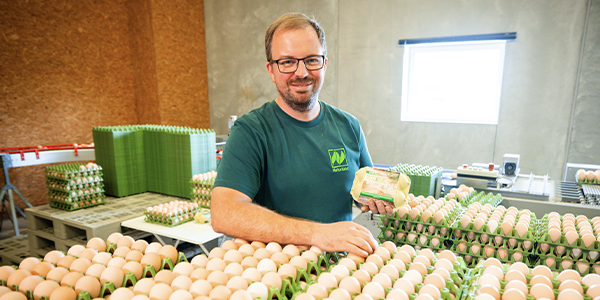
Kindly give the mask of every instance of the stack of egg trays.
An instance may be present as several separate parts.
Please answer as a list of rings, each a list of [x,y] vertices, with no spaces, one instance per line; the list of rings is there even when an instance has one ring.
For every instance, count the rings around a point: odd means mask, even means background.
[[[71,211],[98,205],[105,204],[104,187],[102,169],[99,165],[96,169],[90,170],[81,167],[86,165],[83,163],[74,163],[72,164],[67,164],[51,166],[46,166],[45,171],[46,183],[51,207],[67,211]]]
[[[195,203],[198,203],[199,207],[210,208],[211,202],[212,192],[214,185],[215,178],[204,180],[195,181],[190,180],[191,190],[190,200]]]
[[[142,193],[147,191],[146,169],[144,146],[144,136],[142,130],[142,126],[137,125],[129,126],[97,127],[93,128],[93,135],[95,146],[96,163],[105,167],[105,186],[106,194],[119,197]]]
[[[469,285],[464,300],[474,300],[477,296],[477,290],[481,287],[476,283],[481,276],[482,276],[485,269],[482,261],[475,266],[472,270],[472,276],[469,282]],[[551,280],[553,290],[554,294],[554,298],[557,299],[560,291],[558,289],[561,283],[560,281],[556,279],[560,272],[553,272],[554,279]],[[588,286],[582,283],[581,284],[584,291],[583,298],[585,300],[593,300],[589,296],[584,294],[588,290]],[[500,280],[501,289],[499,291],[501,297],[505,287],[508,282],[505,279]],[[527,282],[526,283],[528,290],[532,287],[529,283],[533,277],[532,275],[528,274],[525,277]],[[502,264],[504,274],[507,273],[510,266],[509,264]],[[535,300],[532,295],[529,294],[525,296],[527,300]],[[580,275],[584,276],[583,274]]]
[[[403,217],[399,217],[397,210],[391,215],[380,216],[381,220],[379,224],[381,232],[378,237],[381,243],[385,241],[391,241],[397,244],[408,244],[420,248],[429,248],[437,250],[446,250],[452,241],[452,232],[451,225],[454,221],[463,212],[458,205],[437,224],[434,221],[432,216],[427,220],[422,220],[421,214],[417,215],[413,221],[407,212]],[[422,243],[421,237],[427,240]],[[437,244],[434,239],[438,239]]]
[[[578,237],[572,245],[569,245],[565,236],[562,232],[560,238],[555,242],[552,241],[548,233],[548,215],[545,215],[538,223],[537,253],[539,258],[535,265],[545,265],[554,271],[560,272],[566,268],[562,263],[569,260],[573,264],[567,268],[579,271],[582,275],[586,275],[590,273],[595,273],[600,274],[600,241],[595,241],[587,248],[582,239]],[[554,264],[548,265],[546,259],[551,258],[555,259]],[[576,223],[576,228],[579,229]]]
[[[417,165],[399,164],[391,168],[388,170],[405,174],[410,178],[411,182],[409,193],[416,195],[422,195],[426,197],[434,194],[435,190],[436,183],[436,179],[440,178],[442,174],[442,168]]]
[[[154,223],[160,224],[166,226],[171,227],[189,222],[194,220],[194,215],[200,210],[195,208],[191,208],[190,210],[183,210],[181,214],[178,212],[172,215],[166,216],[144,212],[145,219],[144,217],[145,222]]]
[[[451,250],[456,253],[462,256],[470,256],[472,259],[466,264],[470,267],[474,267],[479,261],[487,259],[489,257],[494,257],[504,263],[513,263],[517,262],[514,257],[515,252],[521,253],[523,257],[519,260],[529,266],[533,266],[533,261],[537,260],[537,240],[536,236],[537,230],[537,220],[534,213],[531,213],[529,229],[523,237],[519,237],[515,228],[510,231],[508,235],[505,235],[500,225],[492,232],[490,232],[487,225],[487,220],[480,230],[476,230],[473,222],[468,223],[467,228],[463,228],[459,216],[452,225],[454,239],[467,243],[466,246],[461,252],[458,241],[454,243]],[[491,247],[495,250],[488,256],[485,252],[485,247]],[[507,254],[503,258],[498,252],[499,248],[505,249]],[[475,245],[478,250],[473,251],[472,245]],[[519,222],[517,217],[515,223]],[[502,224],[503,219],[498,223]]]

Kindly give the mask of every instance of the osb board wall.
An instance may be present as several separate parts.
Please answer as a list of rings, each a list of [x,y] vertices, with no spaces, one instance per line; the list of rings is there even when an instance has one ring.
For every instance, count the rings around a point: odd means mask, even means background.
[[[92,142],[92,127],[135,124],[158,124],[208,128],[209,124],[204,35],[203,4],[193,1],[162,5],[168,0],[105,0],[87,1],[65,0],[32,0],[26,1],[0,0],[0,100],[0,148],[39,145]],[[10,180],[34,206],[48,203],[43,172],[44,165],[10,169]],[[168,67],[157,68],[158,56],[173,63]],[[4,186],[4,175],[0,173],[0,185]],[[24,209],[24,204],[17,200],[17,205]],[[168,32],[184,28],[183,32]],[[179,109],[166,109],[171,105]],[[161,10],[157,17],[156,9]]]
[[[158,79],[158,92],[161,98],[160,109],[162,121],[172,125],[183,126],[193,125],[194,128],[209,128],[207,70],[203,2],[194,0],[171,1],[159,0],[152,0],[152,13],[156,59],[156,72]]]

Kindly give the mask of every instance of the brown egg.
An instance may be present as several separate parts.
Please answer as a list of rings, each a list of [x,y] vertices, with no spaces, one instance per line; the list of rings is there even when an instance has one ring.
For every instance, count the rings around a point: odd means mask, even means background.
[[[86,248],[80,252],[78,258],[85,258],[91,261],[93,258],[98,252],[96,249],[88,248]]]
[[[347,258],[348,258],[354,261],[357,266],[360,263],[365,261],[365,259],[354,254],[350,253],[348,253]]]
[[[217,270],[210,272],[206,280],[215,288],[216,286],[221,285],[225,286],[227,283],[229,279],[225,273],[221,271]]]
[[[249,244],[252,245],[255,249],[264,248],[267,246],[262,242],[256,241],[254,241]]]
[[[165,245],[160,249],[158,253],[161,259],[165,257],[169,257],[174,264],[178,262],[178,257],[179,253],[175,247],[171,245]]]
[[[552,288],[542,283],[535,283],[530,289],[529,293],[536,299],[547,298],[552,300],[556,299],[555,298]]]
[[[566,280],[574,280],[580,283],[581,283],[581,277],[577,271],[573,270],[562,270],[564,271],[560,272],[556,278],[558,280],[562,283],[563,282]]]
[[[115,286],[116,287],[121,287],[123,284],[124,275],[122,269],[118,267],[110,266],[109,265],[102,273],[99,279],[102,284],[106,282],[112,282]]]
[[[306,270],[308,265],[307,261],[301,257],[300,256],[296,256],[291,258],[289,263],[297,268],[297,269],[302,268]]]
[[[265,246],[265,250],[266,249],[272,253],[279,252],[283,251],[282,250],[282,246],[279,243],[275,242],[270,242]]]
[[[66,255],[62,252],[57,250],[53,250],[53,251],[48,252],[44,257],[43,261],[49,262],[54,264],[56,265],[61,258],[65,256]]]
[[[91,248],[95,249],[99,252],[105,252],[107,246],[104,240],[98,237],[94,237],[87,242],[86,248]]]
[[[70,270],[73,271],[81,272],[81,273],[85,274],[85,272],[92,264],[92,263],[89,259],[85,258],[77,258],[70,266]]]
[[[117,247],[118,248],[122,246],[127,246],[125,247],[131,248],[131,247],[135,241],[131,236],[124,235],[118,239],[116,243]]]
[[[430,284],[431,285],[435,286],[436,288],[440,290],[446,287],[445,279],[441,276],[442,275],[431,273],[433,274],[429,274],[424,280],[423,283],[426,285]]]
[[[157,242],[156,242],[149,243],[144,252],[145,255],[149,253],[153,253],[158,254],[158,253],[162,247],[163,246],[159,243]],[[133,247],[133,244],[132,245]]]
[[[206,269],[209,271],[222,271],[225,269],[226,265],[226,263],[220,258],[213,258],[209,260],[206,266]]]
[[[393,289],[400,289],[404,291],[408,294],[411,295],[409,294],[415,293],[415,288],[413,282],[408,279],[403,277],[404,278],[400,278],[394,282],[393,287]]]
[[[500,294],[498,290],[494,287],[490,285],[484,285],[477,290],[477,295],[488,294],[486,295],[490,295],[494,298],[492,299],[499,300],[500,298]]]
[[[196,268],[190,275],[190,277],[194,282],[198,280],[203,279],[205,280],[208,277],[209,271],[208,271],[204,268]]]
[[[525,300],[526,298],[525,294],[521,291],[517,289],[508,289],[510,290],[505,290],[503,294],[501,299],[504,300]]]
[[[140,240],[136,240],[131,246],[130,249],[133,250],[137,250],[144,254],[146,249],[149,244],[148,242],[142,239],[138,239]]]
[[[5,300],[27,300],[27,297],[23,294],[22,293],[8,290],[7,293],[0,296],[0,299]]]
[[[128,253],[132,251],[129,247],[125,246],[121,246],[115,249],[113,254],[112,257],[120,257],[125,258]]]
[[[57,267],[61,267],[68,268],[70,267],[71,263],[77,259],[74,256],[68,255],[60,259],[59,260],[57,263]]]
[[[89,266],[84,274],[84,275],[96,277],[96,278],[100,278],[100,277],[102,273],[106,268],[104,265],[100,264],[92,264],[90,267]]]
[[[172,280],[171,285],[170,285],[173,291],[181,290],[182,289],[186,291],[188,291],[193,283],[191,279],[187,276],[183,275],[179,275]]]
[[[278,268],[277,273],[281,278],[282,279],[287,279],[288,277],[292,277],[292,282],[296,279],[297,273],[297,271],[295,267],[288,263],[282,265]],[[347,277],[348,275],[349,277],[349,271],[348,273]],[[334,268],[337,267],[336,265]],[[343,266],[342,266],[342,267],[346,268]],[[333,273],[333,268],[332,271]]]
[[[370,282],[371,278],[371,275],[367,271],[363,269],[358,269],[360,270],[355,271],[351,276],[357,279],[362,287],[363,283]]]
[[[169,299],[169,298],[173,292],[170,286],[164,283],[156,283],[150,290],[149,294],[148,294],[150,299]]]
[[[365,294],[370,295],[374,299],[385,298],[385,291],[383,287],[379,283],[375,282],[368,282],[364,287],[362,293]]]
[[[36,286],[44,281],[44,280],[41,276],[35,275],[31,275],[26,277],[19,283],[19,287],[18,291],[24,294],[28,291],[29,291],[33,292]]]
[[[121,269],[126,263],[125,259],[121,257],[114,257],[107,263],[107,267],[117,267]]]
[[[2,280],[7,281],[9,276],[15,271],[16,271],[16,269],[10,266],[1,266],[0,269],[0,280]]]
[[[49,262],[42,262],[33,267],[33,270],[31,271],[32,275],[41,275],[45,277],[48,273],[50,271],[56,267],[51,263]]]
[[[218,258],[223,259],[226,252],[227,251],[219,247],[215,247],[209,252],[208,259]]]
[[[222,243],[221,248],[226,251],[232,250],[236,250],[239,248],[238,244],[237,244],[232,240],[227,240]]]
[[[301,257],[305,259],[307,262],[312,261],[318,261],[318,256],[315,252],[311,251],[304,251],[301,255]]]
[[[396,244],[390,241],[386,241],[382,243],[381,246],[387,249],[390,254],[391,254],[397,251],[397,248]]]
[[[200,280],[194,281],[190,287],[189,290],[193,297],[204,296],[208,296],[212,290],[212,286],[208,281],[201,279]]]
[[[575,290],[571,289],[565,289],[558,294],[557,300],[581,300],[584,298],[583,297],[580,293]]]
[[[18,269],[10,274],[7,280],[7,286],[9,287],[13,287],[11,286],[15,285],[19,286],[22,280],[31,275],[31,272],[26,269]]]
[[[425,294],[429,295],[434,299],[436,299],[441,298],[441,294],[439,289],[436,287],[430,284],[425,284],[419,291],[419,295],[421,295]]]
[[[423,263],[417,262],[415,263],[414,263],[409,267],[409,271],[411,270],[415,270],[419,272],[421,275],[425,275],[428,273],[427,268]]]
[[[371,276],[378,273],[379,272],[379,268],[378,267],[375,263],[371,262],[365,262],[360,266],[360,270],[364,270],[368,272],[370,276]]]
[[[171,285],[172,281],[174,280],[175,276],[172,272],[172,271],[166,269],[160,270],[162,271],[157,272],[154,278],[154,281],[157,283],[164,283],[168,285]]]
[[[133,291],[135,295],[149,295],[150,291],[155,284],[156,284],[152,278],[143,278],[134,285]]]
[[[529,283],[530,285],[534,285],[539,283],[544,284],[552,288],[553,286],[551,280],[547,277],[543,275],[534,275],[531,279]]]
[[[563,280],[558,289],[560,290],[558,291],[562,291],[566,289],[573,289],[580,293],[580,294],[584,294],[583,288],[582,287],[580,283],[574,280]]]
[[[67,287],[63,286],[54,290],[50,295],[49,300],[74,300],[77,298],[77,294],[74,289]]]
[[[140,262],[144,255],[142,252],[135,250],[131,250],[126,254],[124,258],[125,258],[126,262],[133,261]]]
[[[219,285],[221,286],[214,287],[209,296],[210,299],[221,300],[228,300],[231,296],[231,290],[224,285]]]
[[[233,262],[233,263],[228,264],[223,271],[228,277],[229,278],[231,278],[235,276],[241,276],[244,270],[244,268],[238,263]]]
[[[418,285],[416,284],[422,283],[423,278],[422,277],[423,274],[418,271],[413,269],[406,272],[402,278],[408,279],[409,281],[413,283],[413,285]]]
[[[326,287],[319,283],[313,283],[307,288],[306,293],[312,295],[316,299],[323,299],[327,297],[328,296],[328,292]]]
[[[361,285],[358,279],[354,277],[350,276],[342,279],[339,283],[339,288],[347,291],[352,295],[358,292],[359,294],[361,291]]]
[[[499,290],[501,289],[500,283],[497,277],[491,274],[484,274],[479,278],[478,283],[480,286],[489,285],[493,286],[494,287]]]
[[[194,266],[196,268],[205,268],[207,263],[208,263],[208,259],[205,254],[201,254],[193,257],[193,258],[190,262],[190,264]]]
[[[229,279],[226,285],[231,291],[235,293],[235,292],[239,290],[243,290],[245,291],[248,287],[248,283],[245,279],[240,276],[234,276]]]
[[[38,284],[35,288],[33,292],[33,294],[34,300],[40,300],[42,296],[49,297],[54,290],[59,288],[60,286],[58,283],[52,280],[47,280]]]
[[[49,280],[54,280],[58,282],[61,282],[62,278],[71,271],[63,267],[57,267],[51,270],[50,270],[46,276],[46,279]]]
[[[30,257],[23,259],[19,265],[19,269],[24,269],[30,272],[32,272],[32,271],[34,267],[42,262],[40,259],[33,257]]]
[[[270,258],[275,264],[277,266],[281,265],[279,264],[289,263],[289,260],[287,255],[281,252],[274,252]]]
[[[80,253],[81,252],[86,249],[85,248],[83,245],[73,245],[75,246],[71,246],[67,252],[67,255],[78,257]]]
[[[244,271],[241,276],[248,282],[249,285],[252,281],[260,281],[262,278],[262,276],[259,271],[255,268],[249,268],[245,270]]]
[[[133,292],[133,291],[128,288],[122,287],[116,289],[110,294],[110,299],[115,300],[130,300],[135,296]]]
[[[95,298],[99,296],[101,288],[101,285],[97,278],[89,276],[83,276],[83,277],[79,279],[75,285],[75,290],[77,294],[79,294],[83,291],[87,291],[93,297],[91,298]]]
[[[110,234],[107,239],[107,243],[109,244],[111,243],[116,244],[119,239],[124,236],[121,233],[117,232]]]
[[[400,251],[400,249],[393,258],[396,259],[400,260],[404,263],[406,264],[412,262],[412,258],[410,254],[404,251]]]
[[[270,272],[263,275],[261,281],[268,288],[275,287],[279,290],[281,290],[282,284],[282,280],[280,276],[275,272]]]
[[[582,283],[590,287],[597,284],[600,284],[600,275],[592,273],[591,273],[587,275],[585,275],[582,279]]]
[[[367,255],[366,262],[370,262],[375,264],[378,267],[382,267],[384,264],[383,258],[376,254],[372,254],[368,256]]]
[[[158,254],[154,253],[146,253],[140,262],[143,268],[147,265],[152,265],[157,272],[160,269],[161,265],[161,260]]]
[[[529,292],[529,290],[527,286],[524,282],[517,280],[512,280],[514,281],[510,281],[505,285],[504,289],[506,290],[511,289],[517,289],[524,293],[523,294],[527,295]]]
[[[131,273],[137,278],[135,279],[140,280],[143,274],[143,268],[141,264],[135,261],[129,261],[131,262],[127,262],[122,268],[123,275],[128,275],[126,274]]]
[[[254,254],[255,250],[256,249],[252,246],[248,244],[243,244],[238,248],[238,252],[244,257],[247,256],[251,256]]]

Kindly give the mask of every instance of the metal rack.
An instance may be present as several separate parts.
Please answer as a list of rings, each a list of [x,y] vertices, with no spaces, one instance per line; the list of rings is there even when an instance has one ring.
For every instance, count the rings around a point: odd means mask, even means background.
[[[5,148],[0,149],[0,154],[6,182],[0,193],[0,197],[2,205],[2,217],[5,211],[9,215],[15,231],[15,235],[20,235],[17,220],[17,211],[25,218],[25,213],[14,203],[13,190],[21,200],[29,207],[33,207],[31,204],[10,181],[9,172],[10,168],[29,166],[44,164],[77,161],[90,161],[95,160],[95,153],[93,144],[63,144],[61,145],[35,146],[27,147]]]

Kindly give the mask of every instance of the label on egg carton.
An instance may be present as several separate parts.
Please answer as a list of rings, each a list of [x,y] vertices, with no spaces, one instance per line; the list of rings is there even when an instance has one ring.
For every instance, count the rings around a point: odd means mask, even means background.
[[[356,172],[353,184],[350,192],[354,200],[362,204],[367,205],[369,200],[374,199],[386,201],[397,207],[404,205],[410,189],[410,179],[404,174],[396,172],[383,170],[370,167],[365,167],[360,169]]]

